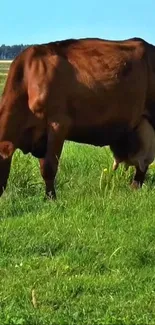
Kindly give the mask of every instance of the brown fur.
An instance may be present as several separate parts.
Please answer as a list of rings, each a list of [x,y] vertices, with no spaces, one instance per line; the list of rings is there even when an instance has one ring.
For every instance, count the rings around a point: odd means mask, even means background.
[[[20,148],[25,152],[30,151],[40,158],[41,172],[46,184],[46,194],[55,197],[54,181],[58,166],[58,162],[65,139],[102,146],[107,145],[117,145],[123,157],[130,151],[131,152],[139,150],[139,143],[135,141],[128,141],[131,135],[132,139],[136,138],[135,128],[138,124],[144,112],[149,115],[150,119],[154,119],[153,110],[153,104],[155,100],[155,76],[152,68],[155,60],[155,51],[153,46],[140,39],[136,38],[124,41],[108,41],[100,39],[89,39],[69,40],[34,46],[28,48],[15,59],[11,65],[0,106],[0,155],[4,156],[2,141],[9,141],[13,144],[13,148]],[[8,156],[12,157],[14,150],[10,148]],[[4,169],[0,164],[0,176]],[[0,187],[3,187],[4,181],[0,181]],[[4,177],[8,178],[7,172]]]

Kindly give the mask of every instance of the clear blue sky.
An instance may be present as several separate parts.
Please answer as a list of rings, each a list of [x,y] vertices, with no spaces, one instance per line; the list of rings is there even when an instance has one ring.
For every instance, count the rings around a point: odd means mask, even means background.
[[[141,37],[150,42],[155,44],[155,0],[72,0],[1,0],[0,9],[0,45],[3,44],[9,45],[22,43],[26,44],[48,42],[67,38],[90,37],[99,37],[109,39],[120,39],[129,38],[134,36]]]

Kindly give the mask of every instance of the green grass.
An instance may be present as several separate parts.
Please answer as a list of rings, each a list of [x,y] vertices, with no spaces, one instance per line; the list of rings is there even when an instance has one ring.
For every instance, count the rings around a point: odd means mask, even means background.
[[[1,94],[4,86],[5,80],[6,80],[8,71],[10,64],[6,63],[0,63],[0,96]]]
[[[127,173],[121,166],[117,172],[112,172],[112,156],[108,148],[100,149],[66,142],[60,162],[56,185],[58,200],[54,203],[43,201],[44,193],[44,185],[39,172],[38,161],[29,155],[25,156],[19,151],[15,152],[10,176],[6,192],[0,200],[0,324],[60,325],[145,324],[155,324],[155,192],[154,188],[155,180],[155,166],[149,168],[148,177],[141,191],[132,191],[128,186],[133,173],[131,168]],[[37,305],[33,307],[32,300],[32,290],[34,290]]]

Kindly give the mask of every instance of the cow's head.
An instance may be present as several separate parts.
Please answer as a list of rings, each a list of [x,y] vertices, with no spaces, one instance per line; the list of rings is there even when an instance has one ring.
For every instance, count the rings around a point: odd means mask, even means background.
[[[20,148],[24,154],[31,153],[34,157],[39,158],[44,158],[46,153],[47,145],[47,132],[43,131],[39,132],[39,130],[35,128],[30,128],[32,129],[27,129],[23,134],[23,135],[20,140],[19,146],[19,150]]]

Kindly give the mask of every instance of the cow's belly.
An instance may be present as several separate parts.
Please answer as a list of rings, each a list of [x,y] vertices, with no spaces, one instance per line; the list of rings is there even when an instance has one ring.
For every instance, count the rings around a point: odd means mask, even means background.
[[[67,141],[68,140],[80,143],[91,144],[97,146],[104,146],[112,144],[116,142],[120,138],[127,136],[127,135],[130,130],[129,126],[125,123],[120,123],[116,122],[118,123],[113,123],[105,125],[101,125],[97,126],[96,125],[77,127],[79,126],[75,126],[71,128],[67,137]]]

